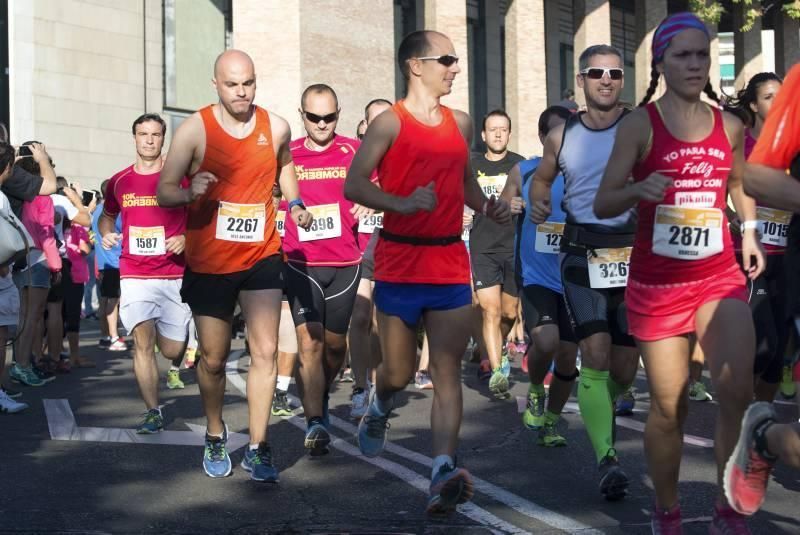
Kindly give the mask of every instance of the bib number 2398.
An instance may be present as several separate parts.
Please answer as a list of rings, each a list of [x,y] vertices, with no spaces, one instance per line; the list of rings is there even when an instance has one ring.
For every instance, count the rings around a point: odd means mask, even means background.
[[[218,213],[216,229],[216,238],[220,240],[236,242],[255,243],[264,241],[264,234],[266,215],[265,204],[239,204],[224,202],[220,202]]]
[[[342,232],[340,211],[338,203],[331,204],[310,206],[306,209],[313,214],[314,218],[311,226],[306,230],[298,227],[298,237],[300,242],[304,242],[335,238],[340,237]]]
[[[590,284],[591,288],[601,289],[606,288],[624,287],[627,285],[631,247],[612,249],[605,248],[601,249],[587,250],[587,256]]]

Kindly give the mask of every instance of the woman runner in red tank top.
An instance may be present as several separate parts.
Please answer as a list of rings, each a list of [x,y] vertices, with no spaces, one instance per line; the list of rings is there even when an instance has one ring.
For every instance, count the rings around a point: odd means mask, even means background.
[[[752,371],[755,344],[752,320],[746,299],[744,277],[737,264],[724,210],[728,193],[743,221],[744,268],[750,278],[758,277],[766,260],[756,233],[755,201],[745,195],[742,185],[743,155],[743,125],[736,117],[700,101],[703,91],[717,101],[709,82],[709,34],[704,24],[691,13],[678,13],[667,18],[657,28],[653,38],[653,78],[643,104],[649,101],[663,73],[667,89],[663,97],[631,114],[622,124],[593,208],[598,217],[612,217],[637,205],[639,218],[625,299],[629,328],[643,356],[652,398],[643,442],[656,495],[652,524],[654,533],[681,533],[677,488],[682,444],[682,427],[688,408],[687,386],[691,351],[690,335],[694,333],[708,360],[720,407],[714,447],[719,464],[729,457],[737,440],[741,418],[753,396]],[[716,501],[710,534],[749,532],[742,516],[729,507],[721,491]]]

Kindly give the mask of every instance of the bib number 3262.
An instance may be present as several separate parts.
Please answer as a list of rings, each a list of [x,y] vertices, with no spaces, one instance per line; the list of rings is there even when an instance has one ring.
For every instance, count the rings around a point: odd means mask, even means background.
[[[587,256],[590,284],[591,288],[601,289],[606,288],[624,287],[627,285],[631,247],[613,249],[605,248],[601,249],[587,250]]]
[[[298,237],[300,242],[304,242],[335,238],[340,237],[342,232],[340,210],[338,203],[322,205],[310,206],[306,209],[313,214],[314,219],[308,230],[298,228]]]
[[[234,242],[255,243],[264,241],[264,234],[266,215],[265,204],[236,204],[221,201],[219,206],[216,229],[216,238],[221,240]]]
[[[663,205],[659,205],[656,209],[653,236],[653,253],[665,257],[684,260],[695,260],[704,259],[723,252],[723,227],[724,217],[721,211],[715,208],[693,208]]]

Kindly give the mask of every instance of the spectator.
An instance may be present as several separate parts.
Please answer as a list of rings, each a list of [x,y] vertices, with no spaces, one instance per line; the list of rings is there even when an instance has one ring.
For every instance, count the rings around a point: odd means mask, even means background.
[[[89,279],[89,270],[86,257],[91,250],[89,236],[85,228],[77,223],[65,220],[63,224],[68,258],[72,268],[66,271],[63,282],[63,316],[69,348],[69,357],[60,361],[60,369],[69,370],[70,365],[81,368],[94,367],[95,363],[91,360],[80,355],[79,339],[80,327],[80,316],[84,285]]]
[[[50,158],[46,151],[45,146],[39,143],[30,144],[33,159],[40,165],[42,175],[32,175],[17,165],[12,167],[10,174],[0,188],[7,197],[13,212],[17,217],[21,217],[23,202],[31,200],[39,195],[48,195],[56,192],[56,176],[52,166]],[[8,133],[4,124],[0,123],[0,143],[8,143]]]
[[[572,89],[566,88],[562,93],[562,99],[557,105],[565,108],[573,112],[578,111],[578,106],[575,100],[575,95]]]

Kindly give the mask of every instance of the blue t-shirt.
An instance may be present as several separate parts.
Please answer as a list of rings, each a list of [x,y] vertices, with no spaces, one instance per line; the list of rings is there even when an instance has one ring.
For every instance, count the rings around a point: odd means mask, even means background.
[[[530,220],[526,209],[517,218],[517,234],[515,238],[516,256],[519,262],[518,272],[521,276],[523,286],[536,285],[542,286],[559,293],[563,293],[560,272],[559,254],[538,252],[535,248],[537,225]],[[566,215],[561,207],[564,191],[564,177],[559,174],[552,186],[551,202],[552,212],[547,221],[562,224],[566,219]],[[522,181],[522,198],[527,202],[533,174],[541,160],[540,156],[518,163]]]
[[[122,250],[122,246],[120,242],[110,250],[106,250],[101,244],[102,240],[98,227],[98,223],[103,211],[103,204],[101,201],[97,206],[92,215],[91,226],[95,236],[96,242],[95,253],[98,270],[103,270],[109,268],[119,269],[119,261]],[[121,216],[118,215],[115,222],[115,232],[121,233]]]

